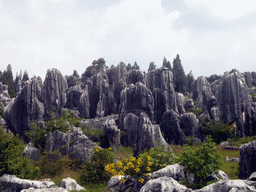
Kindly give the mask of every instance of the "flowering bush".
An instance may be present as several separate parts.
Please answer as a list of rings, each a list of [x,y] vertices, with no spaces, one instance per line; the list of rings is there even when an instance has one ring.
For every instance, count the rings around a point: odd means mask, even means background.
[[[108,164],[113,163],[115,159],[112,153],[110,148],[108,149],[104,149],[98,148],[95,146],[94,150],[94,154],[90,160],[91,161],[87,162],[82,166],[83,170],[81,176],[81,180],[84,184],[91,183],[102,183],[102,181],[108,181],[110,178],[109,174],[105,171],[105,166]]]
[[[128,159],[124,159],[115,163],[109,164],[106,165],[105,170],[113,176],[122,175],[120,176],[128,175],[133,177],[137,179],[140,183],[144,183],[144,181],[150,177],[150,174],[146,174],[149,173],[151,171],[152,161],[151,162],[152,158],[151,156],[142,156],[144,157],[134,158],[136,157],[131,157]],[[124,182],[127,180],[124,177],[119,181]]]

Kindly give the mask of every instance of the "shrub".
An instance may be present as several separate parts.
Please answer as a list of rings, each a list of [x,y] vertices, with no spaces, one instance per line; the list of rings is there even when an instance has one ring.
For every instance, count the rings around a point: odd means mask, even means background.
[[[190,146],[185,146],[178,159],[179,164],[183,166],[184,166],[184,170],[194,175],[195,188],[199,188],[204,186],[207,184],[204,179],[207,176],[212,173],[216,171],[221,167],[222,161],[220,160],[220,156],[218,152],[215,144],[210,137],[208,137],[205,143],[204,142],[201,146],[194,149]]]
[[[3,129],[0,126],[0,175],[5,174],[13,174],[21,178],[32,178],[36,177],[39,173],[39,171],[38,167],[33,166],[32,162],[29,158],[23,157],[22,156],[24,149],[25,145],[23,141],[18,136],[14,136],[10,134],[5,134]]]
[[[110,178],[109,174],[105,171],[105,166],[108,164],[113,163],[115,159],[113,155],[109,149],[98,149],[96,146],[94,149],[94,154],[88,163],[86,161],[82,167],[83,168],[82,173],[80,178],[81,182],[85,184],[92,183],[102,183],[102,181],[108,181]]]
[[[141,154],[139,154],[139,157],[145,158],[145,156],[150,156],[151,158],[152,165],[151,168],[151,172],[153,172],[165,167],[168,165],[173,164],[174,162],[174,156],[171,150],[170,149],[166,149],[164,145],[159,147],[155,145],[155,146],[151,148],[147,153],[147,151]]]
[[[235,135],[235,131],[233,127],[227,124],[225,124],[219,121],[210,121],[210,122],[206,124],[206,125],[202,127],[202,130],[203,134],[207,135],[211,135],[212,139],[218,144],[222,141],[226,141],[229,138],[233,138]]]

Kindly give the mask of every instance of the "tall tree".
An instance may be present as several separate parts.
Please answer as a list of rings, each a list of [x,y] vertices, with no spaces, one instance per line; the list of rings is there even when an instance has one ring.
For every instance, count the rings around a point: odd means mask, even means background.
[[[22,80],[25,81],[29,80],[29,77],[27,71],[25,69],[25,72],[24,72]]]
[[[15,92],[15,86],[13,78],[12,69],[11,64],[8,64],[7,68],[3,73],[2,79],[1,80],[3,83],[4,84],[8,85],[8,92],[10,96],[11,97],[13,97],[11,98],[15,97],[16,93]]]
[[[150,64],[148,70],[149,71],[155,70],[156,68],[156,64],[155,66],[154,62],[150,62]]]
[[[126,67],[127,71],[131,70],[132,68],[131,64],[129,62]]]
[[[188,85],[187,83],[188,89],[189,94],[191,91],[192,93],[192,84],[193,84],[195,80],[193,75],[191,70],[187,75],[187,81]]]
[[[135,62],[132,68],[133,69],[139,70],[140,68],[138,65],[136,61]]]
[[[163,66],[164,66],[171,71],[172,70],[171,66],[170,61],[166,61],[168,60],[164,57],[163,62]]]
[[[77,70],[74,70],[73,72],[73,76],[77,77],[78,78],[79,78],[79,74],[78,74]]]
[[[172,70],[174,79],[175,89],[176,92],[183,93],[188,90],[187,84],[187,80],[183,67],[181,63],[180,57],[177,53],[177,55],[173,62],[173,66]]]

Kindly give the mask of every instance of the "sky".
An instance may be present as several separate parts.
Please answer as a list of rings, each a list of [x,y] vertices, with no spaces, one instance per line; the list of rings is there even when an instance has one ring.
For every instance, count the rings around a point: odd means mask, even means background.
[[[14,77],[17,72],[28,70],[29,77],[36,75],[44,79],[48,68],[58,68],[63,75],[71,75],[75,69],[80,76],[93,61],[103,57],[109,67],[113,64],[115,66],[122,61],[127,64],[137,62],[142,71],[147,71],[150,62],[154,62],[157,67],[161,67],[164,56],[172,63],[178,53],[186,74],[192,70],[194,77],[207,76],[214,74],[220,75],[235,68],[241,72],[250,71],[255,71],[256,63],[256,0],[241,1],[231,0],[138,0],[35,0],[0,0],[0,71],[6,70],[7,64],[11,64]]]

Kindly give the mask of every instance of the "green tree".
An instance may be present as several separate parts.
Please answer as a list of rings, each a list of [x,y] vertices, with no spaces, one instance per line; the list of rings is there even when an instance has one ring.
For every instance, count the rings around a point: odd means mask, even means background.
[[[187,81],[188,91],[191,92],[192,92],[192,84],[193,84],[195,80],[193,75],[191,70],[187,75],[187,77],[186,75]]]
[[[22,80],[25,81],[29,80],[28,72],[25,70],[25,72],[24,72]]]
[[[175,89],[176,92],[183,93],[186,91],[187,91],[187,80],[183,67],[181,63],[180,57],[177,53],[177,55],[173,62],[173,66],[172,70],[174,79]]]
[[[150,62],[150,64],[148,70],[149,71],[155,70],[156,68],[156,64],[155,66],[154,62]]]
[[[164,66],[171,71],[172,70],[171,66],[170,61],[166,61],[168,60],[164,57],[163,62],[163,66]]]
[[[16,93],[15,90],[15,86],[13,78],[12,69],[11,64],[10,63],[7,67],[7,68],[3,73],[1,80],[3,83],[4,84],[8,85],[8,92],[10,96],[11,97],[13,97],[11,98],[15,97]]]
[[[207,137],[207,138],[206,142],[201,145],[201,146],[194,149],[192,146],[186,146],[180,154],[180,156],[178,159],[180,165],[184,166],[184,170],[189,173],[194,175],[195,188],[200,188],[206,185],[205,178],[206,177],[211,174],[217,171],[221,166],[223,162],[221,161],[220,156],[217,150],[216,144],[212,141],[211,137]]]
[[[130,63],[128,63],[126,68],[127,70],[128,71],[132,69],[132,67]]]
[[[139,70],[140,68],[135,60],[134,66],[133,64],[132,69]]]

